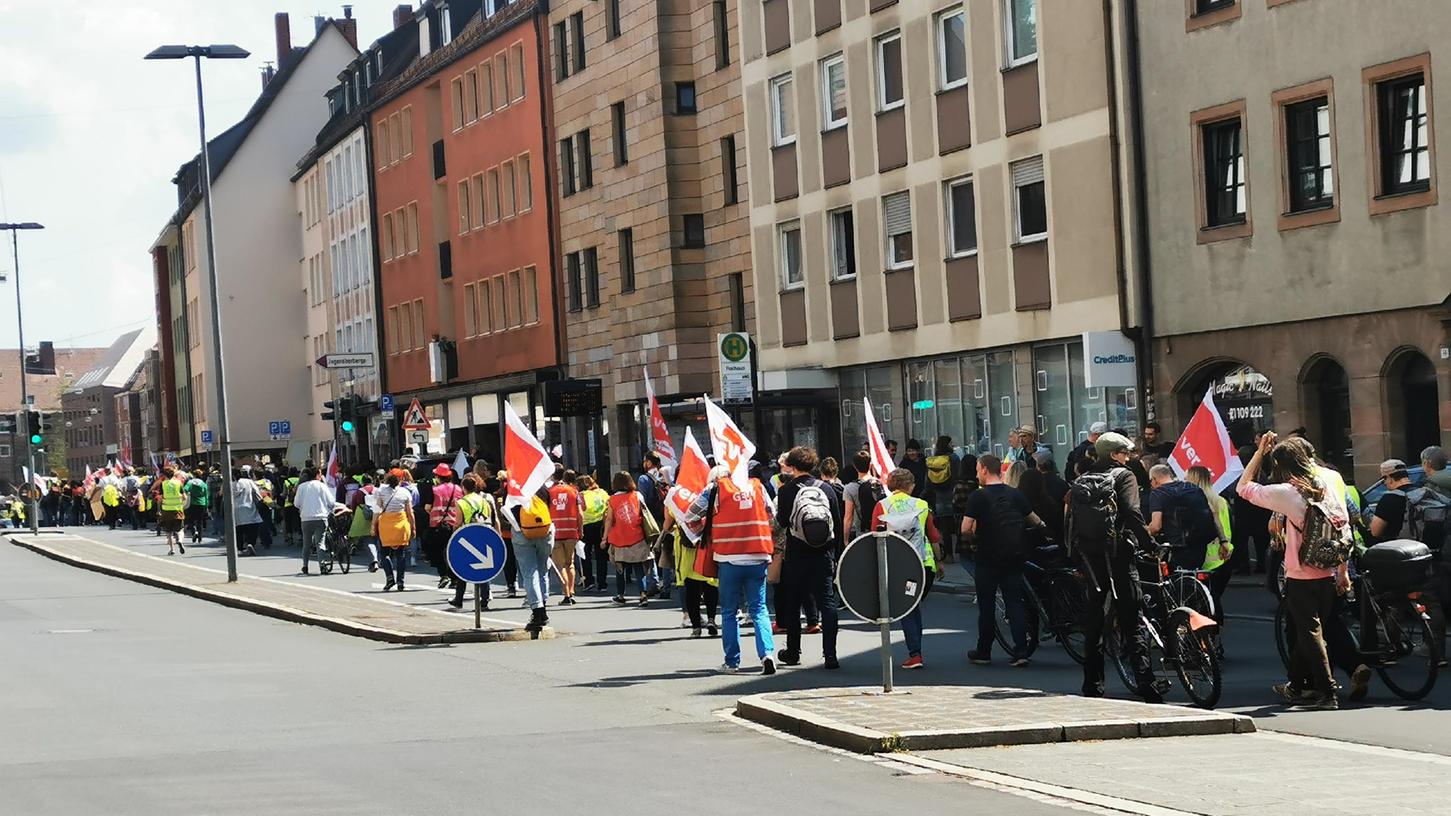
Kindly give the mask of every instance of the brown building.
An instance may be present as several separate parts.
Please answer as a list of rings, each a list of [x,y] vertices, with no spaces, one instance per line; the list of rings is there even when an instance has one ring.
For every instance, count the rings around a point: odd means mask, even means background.
[[[73,381],[61,396],[66,456],[65,465],[70,473],[83,473],[86,466],[98,467],[112,460],[124,461],[122,432],[117,420],[117,395],[126,389],[155,343],[156,333],[153,327],[149,326],[124,334],[102,353],[92,367]]]
[[[39,411],[55,431],[65,423],[60,413],[62,408],[62,394],[69,386],[92,368],[105,352],[105,348],[55,348],[51,342],[43,341],[29,358],[26,368],[26,388],[33,401],[33,410]],[[0,349],[0,489],[23,479],[25,441],[16,415],[22,411],[19,352],[15,349]],[[65,464],[62,458],[55,466]]]
[[[411,399],[421,400],[433,424],[425,433],[430,451],[478,446],[492,461],[500,461],[500,415],[506,398],[525,416],[536,416],[540,382],[558,377],[559,341],[555,308],[555,270],[546,121],[549,87],[538,44],[544,42],[544,7],[533,0],[485,9],[478,0],[427,3],[411,14],[417,25],[419,56],[396,80],[374,87],[370,113],[374,218],[381,298],[384,388],[396,398],[400,418]],[[418,448],[411,436],[403,444]]]
[[[1446,128],[1438,127],[1437,71],[1451,63],[1451,6],[1438,0],[1407,0],[1390,7],[1347,0],[1280,2],[1263,0],[1194,0],[1188,3],[1139,3],[1136,22],[1142,51],[1143,112],[1156,407],[1167,430],[1177,431],[1209,389],[1241,442],[1258,429],[1303,427],[1322,455],[1363,486],[1377,479],[1379,462],[1393,456],[1416,464],[1422,447],[1451,441],[1451,311],[1446,304],[1451,288],[1451,212],[1439,204],[1439,185]]]
[[[568,377],[602,380],[605,428],[584,417],[565,423],[566,458],[581,465],[600,466],[606,451],[590,441],[608,429],[608,452],[615,468],[639,463],[642,437],[639,420],[645,367],[662,402],[694,415],[701,393],[717,394],[717,333],[748,328],[751,299],[749,230],[736,1],[631,3],[614,0],[564,0],[550,6],[550,79],[553,84],[554,161],[558,171],[559,234]],[[671,421],[678,445],[684,428]]]

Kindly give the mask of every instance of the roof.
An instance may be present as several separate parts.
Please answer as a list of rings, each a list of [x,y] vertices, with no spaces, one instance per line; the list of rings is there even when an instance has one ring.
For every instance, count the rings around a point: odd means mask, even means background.
[[[308,55],[329,29],[335,30],[346,42],[347,38],[336,20],[329,19],[305,48],[294,48],[290,59],[286,60],[242,119],[222,133],[207,141],[210,166],[210,181],[215,183],[247,137],[264,116]],[[179,197],[181,201],[180,212],[183,216],[196,206],[199,192],[195,177],[200,158],[198,153],[179,167],[173,182],[177,184]]]
[[[56,375],[27,374],[26,379],[27,390],[34,399],[38,409],[44,411],[57,411],[61,409],[61,393],[73,381],[91,369],[106,351],[105,347],[55,348]],[[20,369],[19,350],[13,348],[0,350],[0,412],[14,413],[22,405],[19,373]]]
[[[411,61],[396,80],[385,84],[374,84],[376,91],[369,106],[370,110],[388,102],[421,83],[442,69],[462,59],[483,45],[521,22],[546,10],[547,6],[539,0],[519,0],[488,17],[470,1],[467,6],[469,17],[450,42],[422,57],[417,57],[416,50]],[[451,3],[449,8],[457,12],[463,11],[459,3]],[[453,20],[456,28],[460,25],[459,17],[455,16]],[[426,12],[430,6],[419,8],[420,13]]]
[[[95,387],[125,388],[144,361],[146,353],[155,343],[155,329],[149,325],[122,335],[104,352],[92,367],[78,378],[64,392],[68,394],[77,393]]]

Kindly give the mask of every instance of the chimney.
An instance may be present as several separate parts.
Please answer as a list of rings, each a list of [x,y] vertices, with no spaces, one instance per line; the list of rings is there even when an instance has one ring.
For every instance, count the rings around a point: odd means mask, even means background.
[[[350,5],[343,5],[343,19],[333,21],[349,44],[356,50],[358,49],[357,22],[352,15],[353,7]]]
[[[328,19],[321,15],[314,15],[314,27],[315,25],[314,37],[321,34],[322,31]]]
[[[261,70],[262,87],[265,90],[274,77],[276,72],[271,62],[265,62]]]
[[[275,22],[277,63],[279,69],[285,66],[291,55],[292,49],[289,15],[285,12],[276,13],[274,18]]]
[[[411,5],[407,4],[401,4],[396,6],[393,15],[393,24],[395,30],[402,27],[412,18],[413,12]]]

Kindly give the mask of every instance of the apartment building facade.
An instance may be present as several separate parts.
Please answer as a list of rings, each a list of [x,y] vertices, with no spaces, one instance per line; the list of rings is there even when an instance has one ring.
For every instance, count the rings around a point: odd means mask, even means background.
[[[1439,205],[1440,152],[1436,124],[1435,69],[1451,62],[1451,9],[1433,0],[1412,0],[1389,10],[1349,0],[1190,0],[1187,4],[1139,3],[1137,21],[1141,53],[1154,343],[1154,389],[1165,424],[1177,427],[1208,390],[1213,390],[1234,435],[1244,442],[1259,428],[1304,429],[1324,457],[1363,485],[1378,478],[1377,463],[1394,456],[1415,464],[1422,447],[1451,439],[1451,367],[1447,336],[1451,271],[1438,260],[1449,250],[1451,212]]]
[[[748,328],[751,290],[748,199],[740,77],[741,55],[736,1],[635,3],[618,0],[566,0],[550,5],[550,77],[553,87],[554,162],[558,178],[561,290],[569,378],[600,382],[603,410],[599,416],[567,418],[560,429],[571,460],[593,469],[608,461],[631,467],[642,459],[644,376],[648,372],[679,446],[686,421],[697,418],[700,394],[719,394],[716,345],[719,333]]]
[[[65,464],[70,473],[83,473],[86,466],[98,467],[110,461],[130,462],[142,454],[133,446],[128,401],[124,407],[127,413],[127,424],[123,427],[118,418],[119,395],[123,394],[133,383],[156,339],[156,328],[147,326],[123,334],[107,348],[90,369],[70,383],[61,396],[61,408],[65,421],[63,430],[66,455]]]
[[[287,14],[276,15],[278,65],[275,74],[264,74],[262,93],[242,120],[209,140],[221,318],[229,384],[269,383],[267,388],[233,387],[227,395],[232,446],[239,455],[268,453],[279,459],[287,453],[287,443],[269,434],[271,422],[285,420],[301,425],[310,409],[304,357],[298,353],[306,330],[305,312],[294,273],[302,253],[291,181],[298,159],[310,146],[329,113],[318,97],[319,88],[331,87],[339,70],[357,56],[353,22],[317,18],[314,37],[306,48],[293,48]],[[201,432],[214,429],[217,396],[213,366],[215,339],[206,304],[213,302],[205,249],[205,205],[200,196],[199,163],[194,157],[180,167],[172,182],[177,186],[178,208],[151,249],[159,286],[165,270],[165,319],[169,319],[160,348],[176,388],[179,426],[177,441],[182,456],[201,451]]]
[[[535,2],[500,4],[454,0],[426,3],[411,14],[417,26],[418,55],[393,81],[375,86],[368,117],[372,135],[373,203],[380,290],[384,383],[401,409],[418,398],[433,426],[403,442],[415,452],[475,448],[492,461],[501,461],[501,420],[504,400],[512,403],[523,417],[538,417],[542,381],[557,378],[560,351],[555,300],[553,206],[548,179],[548,85],[543,68],[546,19],[543,5]]]
[[[1124,167],[1131,157],[1122,114],[1121,23],[1106,4],[1008,0],[752,0],[742,5],[741,20],[757,338],[762,383],[801,400],[801,408],[766,418],[756,443],[771,453],[801,443],[847,457],[864,443],[863,398],[869,397],[885,436],[901,441],[949,436],[961,451],[1002,453],[1011,428],[1031,423],[1061,459],[1097,420],[1134,432],[1140,419],[1133,243]]]

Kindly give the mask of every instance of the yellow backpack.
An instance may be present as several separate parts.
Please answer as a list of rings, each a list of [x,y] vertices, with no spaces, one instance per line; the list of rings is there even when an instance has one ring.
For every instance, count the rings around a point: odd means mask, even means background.
[[[552,522],[548,502],[536,495],[531,500],[529,504],[520,510],[519,517],[519,526],[524,536],[529,539],[538,539],[547,538],[550,533]]]

